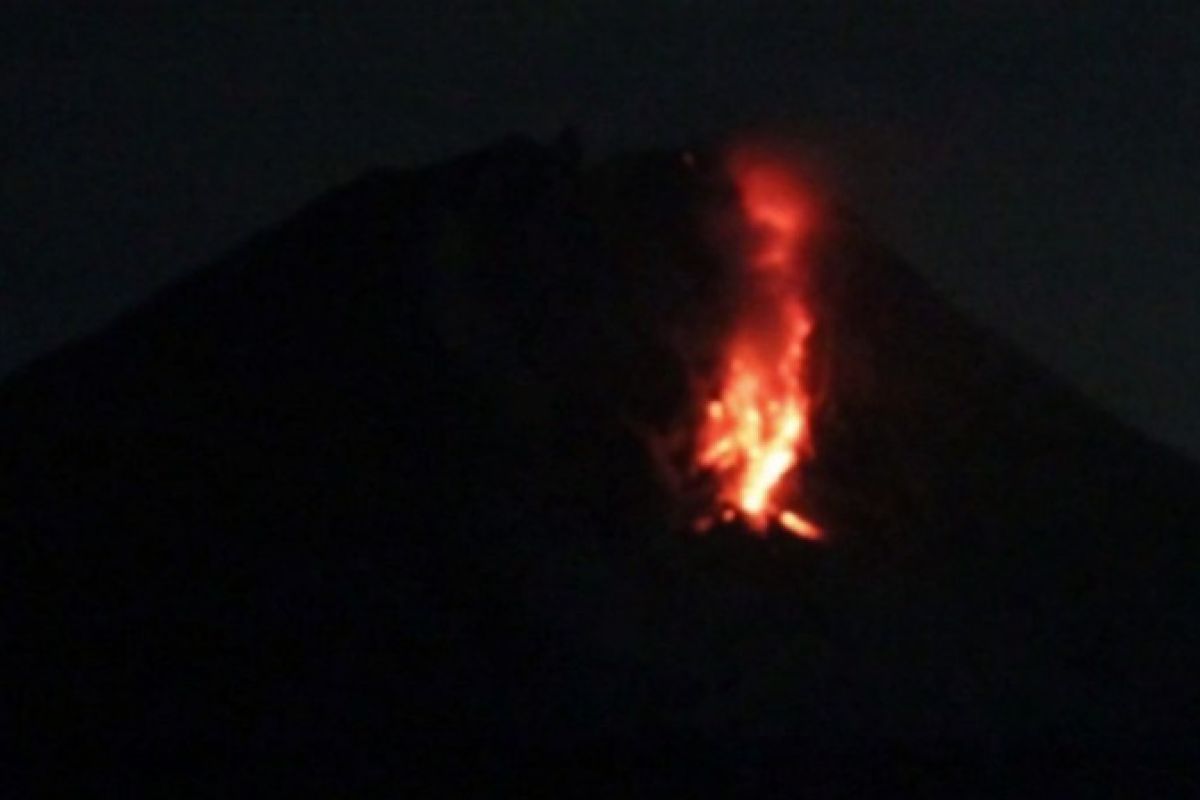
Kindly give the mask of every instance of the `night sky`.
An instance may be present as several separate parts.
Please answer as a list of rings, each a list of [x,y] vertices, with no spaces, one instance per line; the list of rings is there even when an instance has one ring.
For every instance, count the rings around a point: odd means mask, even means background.
[[[944,293],[1148,433],[1200,454],[1200,143],[1200,5],[1193,3],[969,2],[935,16],[894,9],[893,3],[667,2],[516,2],[340,3],[336,18],[286,9],[246,12],[245,3],[137,11],[137,3],[108,3],[106,12],[76,11],[91,4],[38,3],[38,10],[6,13],[0,70],[0,374],[69,338],[94,328],[171,278],[220,254],[326,189],[374,164],[409,165],[457,154],[514,130],[550,138],[566,123],[579,127],[591,157],[625,148],[699,141],[743,125],[775,124],[805,138],[829,178],[829,191],[847,201]]]

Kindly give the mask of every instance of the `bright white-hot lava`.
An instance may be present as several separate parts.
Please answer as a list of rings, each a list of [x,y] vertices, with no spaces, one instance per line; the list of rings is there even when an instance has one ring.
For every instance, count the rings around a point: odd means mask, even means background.
[[[786,168],[763,158],[735,158],[731,171],[739,194],[741,219],[749,234],[744,257],[744,299],[722,353],[714,397],[707,398],[697,442],[695,465],[716,478],[715,508],[696,522],[698,530],[708,529],[718,520],[741,520],[755,531],[765,531],[775,524],[803,538],[821,539],[821,530],[793,507],[797,468],[812,454],[811,433],[812,400],[805,387],[807,348],[813,320],[804,302],[805,239],[811,227],[811,208],[798,182]]]

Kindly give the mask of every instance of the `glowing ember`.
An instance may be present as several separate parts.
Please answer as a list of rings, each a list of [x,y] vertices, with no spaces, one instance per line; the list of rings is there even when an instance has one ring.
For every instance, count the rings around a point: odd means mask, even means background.
[[[810,222],[810,212],[803,194],[786,170],[768,162],[743,160],[734,163],[733,176],[740,195],[742,216],[752,238],[746,258],[746,300],[723,353],[715,397],[707,399],[695,457],[697,467],[714,475],[717,483],[716,509],[697,521],[697,530],[706,530],[718,521],[730,522],[739,517],[755,531],[766,531],[773,523],[802,538],[820,539],[821,530],[788,505],[796,467],[811,454],[810,422],[811,400],[804,388],[806,345],[813,324],[804,304],[800,277],[804,265],[802,244]]]

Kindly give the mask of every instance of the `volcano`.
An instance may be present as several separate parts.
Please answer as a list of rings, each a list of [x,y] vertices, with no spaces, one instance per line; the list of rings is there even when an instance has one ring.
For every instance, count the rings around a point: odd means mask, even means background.
[[[697,375],[712,366],[738,314],[724,220],[738,202],[721,154],[668,150],[622,155],[584,166],[573,145],[514,138],[444,164],[367,173],[161,292],[104,329],[30,365],[0,386],[4,631],[17,751],[41,788],[106,789],[120,796],[238,790],[371,792],[531,789],[614,795],[666,790],[770,796],[892,796],[899,787],[956,794],[982,777],[1006,789],[1127,785],[1144,793],[1195,788],[1200,673],[1200,468],[1120,423],[1000,338],[959,314],[847,211],[827,205],[807,242],[804,373],[811,452],[788,477],[820,540],[733,516],[695,530],[696,504],[712,490],[676,462],[696,433]]]

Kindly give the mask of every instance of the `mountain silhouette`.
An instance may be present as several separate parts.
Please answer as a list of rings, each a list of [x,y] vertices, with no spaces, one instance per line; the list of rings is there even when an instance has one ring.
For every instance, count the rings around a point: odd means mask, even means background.
[[[1197,752],[1200,468],[1121,424],[1011,346],[954,310],[847,212],[831,210],[818,236],[812,289],[816,456],[804,472],[805,507],[830,535],[820,543],[723,527],[700,536],[686,528],[652,447],[690,400],[685,348],[703,351],[717,334],[729,277],[705,224],[731,195],[714,156],[661,150],[582,164],[574,145],[513,138],[445,164],[366,173],[156,295],[106,328],[34,363],[0,385],[4,618],[18,756],[40,787],[99,788],[122,794],[336,791],[493,790],[536,787],[610,795],[666,790],[787,796],[893,795],[898,788],[955,794],[982,777],[1000,787],[1130,786],[1149,793],[1196,788],[1188,760]]]

